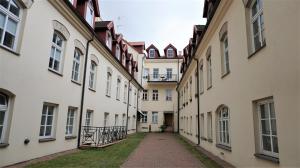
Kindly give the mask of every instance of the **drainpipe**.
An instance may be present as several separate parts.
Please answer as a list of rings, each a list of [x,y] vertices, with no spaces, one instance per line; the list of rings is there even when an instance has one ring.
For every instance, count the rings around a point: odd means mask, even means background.
[[[85,58],[84,67],[83,80],[82,89],[81,98],[80,111],[79,126],[77,142],[77,148],[81,147],[80,146],[81,131],[82,123],[83,108],[84,102],[85,88],[86,80],[86,76],[87,66],[88,58],[89,46],[90,44],[94,39],[95,34],[93,34],[92,39],[88,40],[86,46]]]
[[[180,115],[179,117],[180,111],[180,93],[178,89],[179,84],[178,80],[179,82],[179,59],[176,60],[178,60],[177,63],[178,64],[177,67],[177,90],[176,88],[177,92],[177,114],[178,112],[177,117],[177,123],[178,127],[177,129],[177,133],[180,134],[180,124],[179,119]]]
[[[200,121],[199,123],[200,119],[200,101],[199,86],[199,60],[195,58],[192,58],[196,61],[197,65],[197,72],[196,70],[197,74],[197,100],[198,98],[197,103],[197,108],[198,122],[197,121],[198,125],[198,144],[196,145],[200,145]]]
[[[136,134],[137,132],[137,122],[138,116],[137,118],[138,114],[139,102],[139,94],[140,90],[139,88],[136,96],[137,96],[137,107],[135,108],[137,108],[136,112],[137,110],[136,115]]]
[[[129,95],[130,88],[130,84],[132,80],[132,76],[129,81],[128,79],[128,88],[127,95],[128,93],[127,98],[127,113],[126,117],[127,115],[126,122],[126,136],[128,133],[128,119],[129,105],[129,100],[130,96],[129,98],[130,94]]]

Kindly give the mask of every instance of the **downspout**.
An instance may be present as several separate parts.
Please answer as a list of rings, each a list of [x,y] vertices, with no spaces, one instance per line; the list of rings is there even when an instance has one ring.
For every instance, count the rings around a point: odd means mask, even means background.
[[[197,100],[198,98],[197,103],[197,108],[198,122],[197,121],[198,125],[198,144],[196,145],[200,145],[200,101],[199,86],[199,60],[195,58],[192,58],[196,61],[197,65],[197,72],[196,70],[197,74],[196,73],[197,77]]]
[[[140,90],[139,88],[136,96],[137,96],[137,105],[136,109],[137,107],[136,114],[136,134],[137,132],[137,126],[138,126],[137,122],[138,116],[137,118],[139,111],[138,113],[139,105],[139,94]]]
[[[129,81],[128,79],[128,88],[127,95],[128,93],[127,98],[127,113],[126,117],[127,115],[126,122],[126,136],[128,133],[128,120],[129,106],[129,100],[130,96],[129,98],[130,94],[129,95],[130,88],[130,84],[132,80],[132,76]]]
[[[82,88],[81,98],[80,111],[79,126],[78,133],[77,144],[77,148],[81,147],[80,146],[81,131],[82,123],[83,108],[84,102],[85,89],[86,79],[87,64],[88,60],[88,56],[89,46],[90,44],[94,39],[95,34],[93,34],[92,39],[88,40],[86,46],[85,58],[84,67],[83,79]]]
[[[179,59],[176,60],[178,60],[177,64],[178,62],[177,71],[177,90],[176,88],[177,92],[177,114],[178,112],[177,119],[177,123],[178,127],[177,129],[177,133],[180,134],[180,124],[179,119],[180,115],[179,117],[180,111],[180,93],[178,89],[179,83],[178,84],[179,78]]]

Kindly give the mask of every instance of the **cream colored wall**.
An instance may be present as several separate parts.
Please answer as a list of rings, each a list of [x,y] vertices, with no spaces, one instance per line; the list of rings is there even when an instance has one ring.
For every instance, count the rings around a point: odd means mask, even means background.
[[[0,148],[0,167],[11,164],[43,156],[59,152],[76,148],[77,143],[77,139],[65,140],[65,128],[68,106],[78,107],[77,116],[77,120],[79,117],[79,113],[81,93],[81,86],[71,82],[71,73],[74,50],[74,40],[77,39],[86,45],[87,39],[65,18],[47,1],[35,1],[31,8],[28,9],[24,29],[24,33],[20,34],[21,40],[19,56],[0,48],[0,90],[7,90],[15,95],[13,107],[10,111],[12,118],[10,124],[9,135],[8,140],[9,146],[4,148]],[[104,113],[109,111],[110,117],[109,124],[114,125],[114,114],[119,114],[119,120],[122,121],[122,114],[126,114],[127,106],[123,102],[123,97],[124,81],[128,81],[123,71],[114,65],[104,57],[103,51],[96,50],[94,41],[90,46],[89,57],[93,54],[96,55],[100,62],[97,72],[97,81],[96,92],[93,92],[86,88],[85,101],[83,113],[83,126],[87,109],[94,110],[93,126],[103,126]],[[65,26],[70,33],[70,37],[66,43],[64,57],[62,76],[54,74],[48,70],[48,66],[51,42],[54,30],[52,24],[52,20],[57,20]],[[58,104],[58,108],[55,135],[56,140],[49,142],[39,143],[39,133],[42,109],[44,101],[46,102]],[[111,99],[105,96],[105,82],[107,69],[108,65],[113,70]],[[121,101],[116,101],[116,82],[118,74],[122,77],[121,94]],[[136,108],[132,100],[132,104],[129,108],[129,115],[132,121],[134,114],[136,117]],[[87,66],[87,72],[86,87],[88,87],[90,61],[90,57]],[[129,124],[130,133],[134,133],[135,125]],[[24,145],[25,138],[29,138],[31,143]],[[131,85],[136,90],[137,86]],[[78,121],[76,125],[78,131]]]
[[[298,1],[263,1],[266,39],[266,47],[250,58],[247,49],[245,8],[242,2],[234,0],[225,14],[221,17],[214,17],[214,18],[200,46],[197,51],[197,58],[204,60],[204,94],[200,96],[200,112],[205,114],[205,121],[207,118],[207,112],[212,112],[213,122],[213,143],[201,140],[200,146],[238,167],[252,167],[256,166],[263,167],[297,167],[300,165],[299,158],[299,132],[291,131],[299,127],[297,119],[299,119],[299,88],[299,58],[297,49],[300,40],[295,38],[295,34],[299,34],[298,26],[289,26],[291,19],[299,25],[298,21],[299,15],[298,9],[300,5]],[[269,161],[263,160],[255,157],[254,119],[253,114],[255,111],[253,107],[253,101],[264,98],[273,96],[275,106],[279,148],[279,156],[280,164],[276,164]],[[216,147],[216,108],[222,104],[228,105],[230,112],[230,135],[232,152],[230,152]],[[228,23],[229,57],[230,63],[230,74],[221,79],[220,45],[218,32],[225,21],[229,22]],[[207,90],[207,83],[205,53],[209,45],[212,47],[212,76],[213,80],[211,89]],[[231,1],[221,1],[220,7],[223,5]],[[212,27],[216,27],[216,31],[210,32]],[[215,16],[221,13],[219,8]],[[203,132],[207,137],[207,131]],[[216,22],[216,18],[221,19]],[[184,80],[181,85],[186,82]]]

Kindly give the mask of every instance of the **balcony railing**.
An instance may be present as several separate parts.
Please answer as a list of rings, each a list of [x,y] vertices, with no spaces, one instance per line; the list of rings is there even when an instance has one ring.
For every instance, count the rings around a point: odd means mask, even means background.
[[[118,141],[123,139],[126,138],[126,128],[125,126],[121,126],[101,127],[96,127],[88,126],[84,126],[82,127],[81,144],[83,146],[98,147]]]
[[[146,78],[148,81],[149,82],[176,82],[177,80],[177,76],[178,78],[177,74],[148,74],[150,75],[146,76]]]

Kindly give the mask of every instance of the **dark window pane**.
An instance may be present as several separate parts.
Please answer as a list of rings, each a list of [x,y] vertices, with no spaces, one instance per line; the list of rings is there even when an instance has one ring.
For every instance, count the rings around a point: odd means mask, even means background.
[[[271,123],[272,135],[277,135],[276,121],[277,120],[273,119],[272,118]]]
[[[44,126],[41,126],[40,128],[40,132],[39,136],[44,136]]]
[[[55,43],[56,43],[57,34],[55,33],[54,32],[52,42]]]
[[[264,119],[269,118],[269,114],[267,110],[266,109],[265,105],[261,105],[259,106],[261,114],[261,119]]]
[[[47,125],[52,125],[53,117],[54,116],[48,116],[47,119]]]
[[[0,111],[0,125],[3,125],[4,123],[5,115],[5,111]]]
[[[6,101],[6,97],[4,95],[0,95],[0,105],[6,105],[7,104]]]
[[[270,114],[271,118],[276,118],[275,114],[274,103],[270,103],[269,106],[270,110]]]
[[[56,60],[54,60],[54,64],[53,69],[57,71],[59,70],[59,62]]]
[[[267,151],[271,151],[271,137],[269,136],[262,136],[263,145],[263,149]]]
[[[50,56],[49,64],[49,68],[52,68],[53,60],[52,56],[51,58]]]
[[[45,122],[46,116],[42,115],[41,120],[41,125],[45,125]]]
[[[270,120],[261,120],[262,133],[265,134],[270,134],[269,121]]]
[[[0,126],[0,140],[2,136],[3,126]]]
[[[8,0],[0,0],[0,5],[4,7],[4,8],[8,8],[9,3]]]
[[[13,48],[15,39],[15,37],[11,34],[7,32],[5,32],[4,40],[3,44],[6,46],[10,48]]]
[[[252,16],[254,16],[257,12],[257,1],[255,0],[255,1],[252,7]]]
[[[45,136],[50,136],[51,134],[52,126],[47,126],[46,129]]]
[[[48,106],[48,115],[53,115],[54,110],[54,106]]]
[[[11,1],[11,3],[9,11],[16,15],[17,16],[19,16],[19,13],[20,9],[16,3],[13,1],[15,0]]]
[[[278,153],[278,142],[277,137],[272,137],[273,147],[273,152]]]
[[[46,114],[47,108],[47,106],[45,104],[43,107],[42,114]]]

